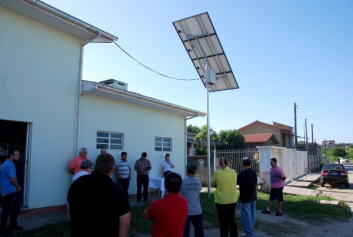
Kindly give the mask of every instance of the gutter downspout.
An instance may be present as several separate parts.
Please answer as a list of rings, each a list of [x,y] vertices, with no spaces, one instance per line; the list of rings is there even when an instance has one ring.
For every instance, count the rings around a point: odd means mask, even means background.
[[[75,146],[76,152],[78,152],[80,141],[80,116],[81,106],[82,80],[83,61],[84,47],[84,46],[88,44],[97,38],[101,36],[101,32],[98,32],[98,34],[92,38],[84,42],[81,46],[80,54],[79,71],[79,80],[78,97],[77,114],[76,129],[77,127],[76,134],[76,142]]]

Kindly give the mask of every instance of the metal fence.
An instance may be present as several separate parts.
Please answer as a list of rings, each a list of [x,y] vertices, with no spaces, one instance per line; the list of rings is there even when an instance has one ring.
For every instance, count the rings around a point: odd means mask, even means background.
[[[253,149],[245,149],[223,150],[218,150],[214,151],[214,164],[216,164],[214,167],[215,170],[220,168],[219,165],[219,159],[223,157],[227,159],[229,163],[229,167],[233,169],[238,173],[243,170],[243,167],[242,162],[244,157],[247,157],[252,160],[252,167],[258,174],[259,170],[259,149],[255,148],[251,148]]]
[[[309,167],[309,172],[315,172],[320,170],[320,166],[321,156],[308,156],[309,160],[308,169]]]

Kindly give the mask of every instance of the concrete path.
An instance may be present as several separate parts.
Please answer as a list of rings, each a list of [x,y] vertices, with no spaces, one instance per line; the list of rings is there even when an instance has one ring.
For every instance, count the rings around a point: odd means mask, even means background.
[[[308,188],[312,183],[312,182],[296,181],[292,181],[289,183],[285,185],[288,186],[297,187]]]
[[[314,182],[320,178],[320,174],[308,174],[298,179],[295,180],[297,181],[303,181],[310,182]]]

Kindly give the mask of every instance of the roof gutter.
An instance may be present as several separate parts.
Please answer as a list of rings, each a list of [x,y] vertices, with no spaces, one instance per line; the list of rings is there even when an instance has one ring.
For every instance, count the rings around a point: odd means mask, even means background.
[[[101,32],[98,32],[98,34],[92,38],[86,41],[82,44],[81,45],[80,53],[79,70],[79,74],[78,91],[77,95],[78,97],[77,112],[76,131],[76,137],[75,152],[78,152],[79,147],[80,143],[80,117],[81,105],[82,81],[83,61],[84,50],[84,46],[88,44],[97,38],[101,36]]]
[[[88,30],[94,33],[98,33],[102,34],[100,36],[112,41],[118,40],[118,37],[117,37],[94,26],[69,14],[46,3],[42,1],[38,0],[21,0],[19,1],[26,2],[27,2],[34,5],[38,8],[40,8],[53,14],[58,17],[59,17],[63,20],[70,22],[86,30]]]

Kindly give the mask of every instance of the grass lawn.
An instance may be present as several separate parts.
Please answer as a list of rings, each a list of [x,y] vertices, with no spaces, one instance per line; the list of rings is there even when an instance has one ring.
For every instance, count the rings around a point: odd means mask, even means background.
[[[284,194],[284,202],[283,211],[285,214],[294,218],[299,218],[314,223],[322,222],[324,220],[339,220],[344,221],[350,218],[352,214],[347,208],[347,204],[341,202],[339,206],[319,204],[319,200],[336,200],[332,198],[316,196],[305,196]],[[47,225],[35,230],[24,232],[20,232],[14,236],[20,237],[29,236],[35,236],[39,237],[50,236],[54,237],[64,236],[62,237],[70,236],[70,227],[68,222],[55,224]],[[144,205],[132,207],[131,212],[132,216],[130,230],[130,236],[138,236],[138,233],[150,233],[152,222],[142,219],[142,213],[150,204],[142,204]],[[217,228],[219,227],[219,223],[213,193],[209,199],[207,193],[201,193],[201,204],[203,212],[203,220],[207,221]],[[262,210],[266,208],[268,204],[269,194],[262,192],[258,192],[257,209]],[[236,218],[239,229],[242,229],[241,221],[240,218]],[[276,211],[278,207],[276,201],[273,206],[272,210]],[[241,207],[237,204],[237,210]],[[213,226],[205,226],[205,228],[209,228]]]

